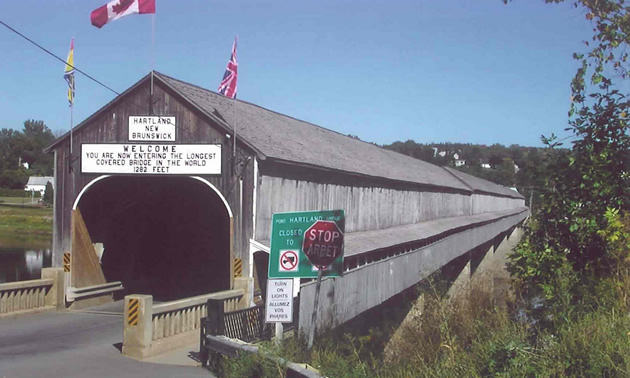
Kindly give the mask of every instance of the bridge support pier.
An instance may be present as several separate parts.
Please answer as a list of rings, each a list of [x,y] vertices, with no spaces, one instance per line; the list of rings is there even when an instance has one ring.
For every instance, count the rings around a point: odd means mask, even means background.
[[[446,295],[452,303],[458,305],[465,301],[475,300],[475,292],[480,292],[490,296],[495,306],[505,306],[507,301],[510,277],[505,267],[507,257],[523,236],[524,232],[523,227],[514,227],[496,238],[474,249],[443,267],[441,271],[423,282],[429,282],[429,289],[421,293],[385,348],[385,359],[390,360],[396,357],[397,349],[405,346],[404,338],[406,333],[420,330],[425,309],[425,295]]]

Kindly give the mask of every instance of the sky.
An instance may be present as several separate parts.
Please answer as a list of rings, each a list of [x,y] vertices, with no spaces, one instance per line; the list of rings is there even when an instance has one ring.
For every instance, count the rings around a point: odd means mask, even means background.
[[[365,141],[383,144],[412,139],[419,143],[457,142],[461,143],[542,146],[539,136],[553,133],[565,138],[570,100],[570,82],[579,64],[572,59],[573,52],[584,51],[583,41],[591,38],[592,25],[583,9],[573,8],[570,3],[548,5],[542,0],[514,0],[506,6],[501,0],[298,0],[156,0],[156,15],[130,15],[97,29],[90,24],[89,12],[107,3],[103,0],[4,0],[0,2],[0,20],[66,60],[71,38],[75,38],[74,65],[118,92],[126,90],[152,70],[216,91],[229,59],[234,36],[238,34],[238,99],[342,133],[355,135]],[[66,97],[67,85],[63,78],[64,65],[0,24],[0,128],[21,129],[26,119],[42,120],[55,132],[70,130],[70,112]],[[73,120],[75,125],[115,98],[115,94],[77,73]],[[155,32],[152,44],[152,20]]]

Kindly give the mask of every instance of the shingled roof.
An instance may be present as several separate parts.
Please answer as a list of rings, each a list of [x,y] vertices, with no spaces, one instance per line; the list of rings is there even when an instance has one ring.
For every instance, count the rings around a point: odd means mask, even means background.
[[[525,199],[519,192],[477,177],[473,176],[449,167],[444,168],[461,180],[475,192],[483,193],[496,194],[507,197],[522,199]]]
[[[237,119],[236,138],[255,150],[261,158],[354,174],[434,187],[466,192],[476,191],[518,198],[523,198],[519,194],[509,189],[457,171],[454,173],[443,168],[339,133],[316,125],[281,114],[241,100],[233,101],[217,93],[154,71],[155,82],[166,85],[207,116],[228,129],[232,129],[231,122],[235,111]],[[78,130],[88,125],[90,120],[146,81],[151,79],[149,74],[81,123],[74,130]],[[70,136],[68,132],[45,149],[46,152],[54,149],[64,140]]]
[[[234,102],[216,93],[156,72],[155,77],[161,79],[173,89],[208,114],[218,115],[225,120],[231,120],[234,105],[237,113],[237,136],[251,145],[267,158],[285,162],[302,164],[368,176],[385,178],[398,181],[470,191],[466,186],[440,167],[344,135],[322,127],[281,114],[241,100]]]

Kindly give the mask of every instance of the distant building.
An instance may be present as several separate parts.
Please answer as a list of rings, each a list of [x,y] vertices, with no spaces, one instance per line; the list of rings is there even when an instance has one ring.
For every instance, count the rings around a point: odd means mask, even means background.
[[[486,163],[482,163],[481,166],[482,168],[486,169],[490,169],[492,168],[490,164]]]
[[[454,161],[455,167],[457,167],[464,166],[466,163],[466,161],[462,159],[457,159]]]
[[[24,190],[26,191],[33,192],[38,191],[43,196],[45,192],[47,183],[50,182],[54,189],[54,177],[46,176],[38,177],[30,176],[27,184]]]

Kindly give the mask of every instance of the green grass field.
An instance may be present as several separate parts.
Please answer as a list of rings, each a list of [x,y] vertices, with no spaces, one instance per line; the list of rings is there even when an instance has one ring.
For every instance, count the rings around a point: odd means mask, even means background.
[[[35,247],[49,245],[52,238],[53,212],[52,208],[33,206],[21,206],[21,202],[10,204],[5,203],[0,203],[0,247],[31,246]],[[13,199],[22,199],[18,198],[10,198]]]
[[[35,198],[31,199],[31,197],[0,197],[0,204],[5,205],[28,206],[39,206],[39,201],[38,203],[39,198]]]

